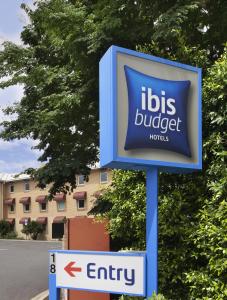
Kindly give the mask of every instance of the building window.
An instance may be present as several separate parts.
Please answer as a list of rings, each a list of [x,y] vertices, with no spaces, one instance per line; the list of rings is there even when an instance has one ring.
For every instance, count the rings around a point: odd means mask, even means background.
[[[24,190],[26,191],[30,191],[30,185],[29,181],[25,181],[24,184]]]
[[[30,212],[30,204],[23,204],[24,212]]]
[[[85,183],[85,176],[83,175],[79,175],[78,178],[78,185],[84,185]]]
[[[14,193],[14,184],[10,184],[9,187],[9,189],[10,193]]]
[[[57,204],[57,210],[60,211],[64,211],[65,209],[65,201],[58,201]]]
[[[107,183],[108,181],[108,173],[105,171],[101,171],[100,174],[100,183]]]
[[[15,211],[15,204],[11,204],[13,205],[9,205],[8,208],[9,213],[14,213]]]
[[[47,203],[40,203],[40,211],[47,211]]]
[[[84,199],[81,199],[77,200],[77,208],[80,209],[84,209],[85,207],[85,200]]]

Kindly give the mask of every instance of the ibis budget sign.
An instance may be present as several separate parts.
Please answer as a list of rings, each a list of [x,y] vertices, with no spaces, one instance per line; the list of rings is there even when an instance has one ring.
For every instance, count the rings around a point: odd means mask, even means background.
[[[69,252],[60,251],[56,253],[56,286],[59,288],[64,288],[114,293],[121,293],[133,295],[138,295],[145,296],[145,254],[141,253],[124,253],[102,252],[83,252],[79,251]]]
[[[100,63],[100,141],[101,166],[140,169],[144,169],[149,165],[158,165],[165,168],[201,169],[201,70],[197,68],[118,47],[112,46],[103,57]]]

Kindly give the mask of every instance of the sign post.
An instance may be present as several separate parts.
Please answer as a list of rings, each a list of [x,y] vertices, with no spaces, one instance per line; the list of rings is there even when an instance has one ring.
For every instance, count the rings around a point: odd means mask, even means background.
[[[57,252],[49,251],[49,300],[60,300],[60,290],[56,285],[56,253]]]
[[[158,168],[153,168],[148,170],[146,176],[146,190],[147,194],[146,207],[146,254],[147,262],[146,283],[146,288],[147,286],[146,295],[148,297],[152,297],[153,292],[158,293]]]
[[[146,208],[146,258],[147,262],[146,277],[146,297],[151,297],[154,292],[158,294],[158,172],[186,173],[202,169],[202,127],[201,88],[201,69],[191,66],[119,47],[111,46],[100,60],[100,161],[101,167],[131,170],[144,170],[146,174],[146,191],[147,195]]]

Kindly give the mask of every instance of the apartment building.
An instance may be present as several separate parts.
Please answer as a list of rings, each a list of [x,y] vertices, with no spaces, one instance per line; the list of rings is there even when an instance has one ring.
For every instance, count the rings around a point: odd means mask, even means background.
[[[111,171],[104,169],[92,169],[89,177],[89,181],[86,182],[83,175],[76,176],[77,183],[77,187],[73,192],[66,194],[56,194],[52,201],[48,201],[48,187],[45,189],[41,189],[37,188],[36,183],[27,175],[21,175],[17,177],[7,174],[0,174],[0,219],[4,219],[11,224],[12,228],[17,232],[18,236],[24,237],[24,235],[21,231],[30,221],[34,220],[43,225],[44,229],[43,238],[49,240],[62,237],[64,233],[64,223],[67,218],[72,218],[78,216],[86,216],[88,212],[92,207],[95,200],[100,194],[100,192],[106,188],[111,181]]]

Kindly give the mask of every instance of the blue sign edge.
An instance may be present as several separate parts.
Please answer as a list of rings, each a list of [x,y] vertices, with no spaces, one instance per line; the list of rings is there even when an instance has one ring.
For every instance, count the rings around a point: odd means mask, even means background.
[[[94,292],[97,293],[95,292],[100,293],[105,293],[118,294],[122,295],[121,294],[132,296],[140,296],[144,297],[146,295],[144,294],[132,294],[124,292],[118,292],[106,290],[105,291],[101,290],[94,290],[88,289],[74,288],[70,288],[63,286],[57,286],[57,288],[61,288],[73,290],[84,291]]]
[[[144,272],[144,276],[143,293],[141,294],[134,294],[122,292],[118,292],[106,290],[105,291],[101,290],[84,289],[78,288],[69,288],[65,286],[58,286],[56,283],[56,275],[55,273],[55,278],[52,278],[51,283],[52,284],[53,284],[58,288],[63,288],[73,290],[80,290],[94,292],[108,293],[119,294],[123,294],[133,296],[146,296],[146,252],[116,252],[96,251],[91,251],[71,250],[51,250],[53,249],[47,251],[50,253],[56,253],[73,254],[77,254],[92,255],[90,254],[96,255],[100,255],[119,256],[126,256],[143,257]]]
[[[52,249],[47,251],[49,252],[47,253],[58,253],[75,254],[84,254],[88,255],[92,254],[97,255],[101,255],[118,256],[139,256],[146,257],[146,251],[141,251],[139,252],[135,251],[123,252],[125,251],[120,252],[102,251],[95,251],[77,250],[68,250],[58,249],[56,250]]]
[[[106,52],[100,61],[100,70],[99,74],[100,78],[99,82],[100,98],[99,104],[100,130],[100,163],[101,167],[128,169],[139,170],[146,170],[150,168],[150,166],[159,166],[162,171],[181,173],[190,172],[194,170],[202,170],[202,69],[166,59],[116,46],[112,45]],[[172,66],[192,71],[198,73],[198,163],[182,163],[154,160],[137,159],[118,156],[117,133],[117,109],[116,101],[117,97],[116,93],[117,83],[117,78],[116,61],[117,53],[121,53],[130,55]]]

